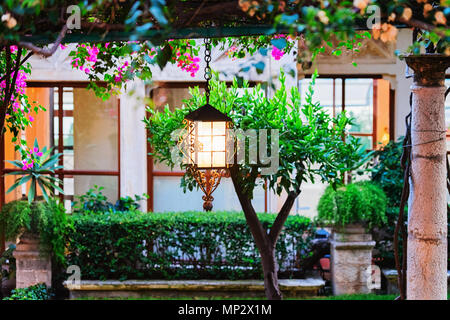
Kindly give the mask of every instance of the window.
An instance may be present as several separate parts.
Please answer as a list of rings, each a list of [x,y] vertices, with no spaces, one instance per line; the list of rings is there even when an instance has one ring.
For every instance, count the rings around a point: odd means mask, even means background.
[[[92,90],[86,90],[86,84],[80,83],[67,84],[35,83],[28,83],[27,93],[31,101],[36,101],[47,110],[39,112],[32,127],[28,128],[24,134],[28,145],[32,145],[36,137],[40,146],[54,147],[56,152],[63,154],[59,162],[64,167],[55,174],[63,181],[64,194],[59,194],[60,199],[64,201],[65,207],[70,210],[74,196],[83,194],[95,185],[106,187],[103,192],[108,197],[109,201],[115,202],[118,198],[120,193],[119,138],[119,100],[114,97],[106,101],[97,98]],[[3,159],[9,160],[17,159],[21,156],[15,153],[9,138],[7,134],[5,139]],[[6,195],[4,200],[9,201],[20,198],[25,194],[27,190],[18,191],[14,194]],[[2,193],[13,183],[15,177],[6,177],[4,181],[5,187]],[[3,172],[11,171],[12,165],[6,164]]]
[[[202,210],[203,202],[202,198],[203,194],[201,190],[196,190],[184,193],[180,185],[180,179],[185,173],[176,167],[172,170],[166,165],[159,163],[154,163],[152,157],[148,156],[147,163],[147,177],[148,193],[150,197],[147,202],[148,206],[147,210],[157,212],[170,211]],[[162,83],[158,83],[152,88],[148,88],[148,95],[152,100],[156,109],[161,110],[167,104],[171,109],[182,106],[182,100],[190,98],[189,87],[200,86],[200,88],[205,87],[203,82],[196,83],[190,82],[166,82]],[[214,210],[242,210],[230,178],[222,178],[221,182],[217,189],[213,194],[214,200],[213,202]],[[260,188],[255,189],[255,193],[253,203],[257,212],[267,211],[268,201],[268,195],[261,186]],[[256,83],[250,83],[253,87]],[[151,146],[147,146],[149,151]]]
[[[313,101],[320,103],[331,116],[335,116],[342,112],[342,110],[346,110],[347,115],[354,118],[353,124],[349,129],[349,134],[359,138],[361,143],[369,150],[379,147],[387,143],[393,131],[390,122],[393,109],[393,92],[390,88],[389,81],[380,79],[380,76],[362,77],[354,77],[338,75],[331,76],[322,76],[316,79],[316,83],[314,89]],[[326,185],[320,183],[320,178],[317,178],[314,184],[311,183],[303,184],[302,192],[297,199],[295,207],[295,213],[310,217],[314,217],[317,213],[317,204],[325,189]],[[299,89],[303,102],[311,79],[306,78],[299,80]]]
[[[393,128],[390,128],[389,120],[390,110],[390,89],[389,82],[378,77],[372,77],[368,78],[360,77],[351,78],[343,76],[326,77],[316,79],[313,100],[320,103],[330,115],[335,116],[345,110],[348,116],[354,118],[353,124],[349,129],[349,133],[354,136],[359,138],[362,144],[368,149],[374,149],[388,142]],[[299,81],[299,89],[303,99],[307,92],[310,79],[306,78]]]

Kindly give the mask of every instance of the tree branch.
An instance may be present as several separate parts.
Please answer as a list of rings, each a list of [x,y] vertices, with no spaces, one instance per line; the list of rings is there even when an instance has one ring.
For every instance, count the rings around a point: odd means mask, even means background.
[[[48,57],[54,54],[58,48],[58,47],[61,43],[68,29],[66,24],[65,24],[62,29],[55,42],[51,48],[41,48],[31,43],[27,42],[19,42],[19,46],[23,47],[35,53],[44,57]]]
[[[33,52],[29,52],[31,53],[27,53],[29,54],[20,62],[19,67],[23,65],[34,53]],[[4,76],[1,78],[0,77],[0,82],[1,82],[6,79],[6,75]]]
[[[7,70],[6,75],[4,99],[0,111],[0,136],[3,132],[3,129],[6,116],[6,113],[11,102],[11,98],[16,86],[16,82],[20,65],[21,58],[22,54],[22,48],[20,47],[18,48],[17,55],[14,67],[11,71],[11,50],[9,46],[6,46],[6,60]],[[14,74],[11,81],[11,75],[12,71]]]
[[[17,50],[17,55],[13,71],[14,73],[13,78],[10,85],[9,91],[5,98],[8,103],[11,99],[11,98],[16,86],[16,82],[19,71],[21,58],[22,54],[22,49],[20,46]],[[1,123],[0,123],[1,126],[3,124]]]
[[[428,31],[432,31],[439,35],[440,36],[445,37],[445,32],[442,32],[438,30],[434,30],[437,28],[434,26],[419,20],[414,19],[410,19],[408,20],[404,18],[400,17],[398,20],[402,23],[403,23],[412,27],[417,28]]]
[[[229,169],[231,178],[237,195],[245,215],[248,224],[256,244],[260,251],[264,250],[268,242],[268,239],[266,231],[259,220],[248,196],[244,193],[242,188],[239,182],[239,169],[236,164]]]
[[[271,230],[270,228],[269,239],[274,247],[275,246],[279,236],[286,221],[289,215],[291,209],[296,199],[300,193],[299,187],[296,191],[291,191],[288,195],[272,226]]]
[[[6,71],[5,92],[4,90],[5,94],[3,102],[3,107],[7,108],[6,107],[6,98],[9,92],[10,86],[10,77],[12,72],[11,67],[11,50],[9,46],[5,46],[5,51]]]

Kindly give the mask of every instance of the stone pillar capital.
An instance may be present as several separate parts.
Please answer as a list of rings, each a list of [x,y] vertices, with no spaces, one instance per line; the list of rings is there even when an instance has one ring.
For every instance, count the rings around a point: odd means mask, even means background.
[[[441,54],[423,54],[421,55],[411,55],[405,56],[405,60],[407,64],[414,72],[414,81],[417,85],[430,87],[443,86],[445,79],[445,73],[447,68],[450,67],[450,56],[446,56]]]

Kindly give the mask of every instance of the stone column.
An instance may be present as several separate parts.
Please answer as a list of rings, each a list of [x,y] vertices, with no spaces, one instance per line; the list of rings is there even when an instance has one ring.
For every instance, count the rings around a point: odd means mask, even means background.
[[[368,285],[368,277],[371,273],[372,255],[372,250],[375,244],[370,234],[366,233],[364,227],[353,225],[340,230],[333,230],[331,240],[331,271],[333,291],[334,295],[361,293],[370,293],[371,291]]]
[[[41,254],[39,250],[39,239],[34,236],[24,234],[20,239],[13,254],[16,260],[16,288],[24,288],[41,283],[45,283],[49,288],[51,285],[52,276],[51,267],[51,260],[49,256],[46,257]]]
[[[425,54],[418,56],[409,56],[405,58],[409,67],[414,70],[414,82],[411,88],[413,94],[411,127],[412,145],[412,154],[408,219],[407,276],[407,299],[413,300],[420,299],[447,299],[447,197],[446,174],[446,131],[444,107],[445,88],[444,83],[446,70],[450,65],[450,58],[439,54]]]

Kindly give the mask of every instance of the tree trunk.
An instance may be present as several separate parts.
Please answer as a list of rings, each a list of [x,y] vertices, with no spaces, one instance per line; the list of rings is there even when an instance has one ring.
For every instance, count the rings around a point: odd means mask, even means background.
[[[283,226],[288,216],[294,202],[300,191],[290,192],[282,208],[276,218],[269,233],[264,228],[259,220],[248,196],[244,193],[239,181],[239,170],[237,165],[230,168],[230,175],[237,195],[244,213],[248,225],[254,239],[257,248],[261,256],[263,272],[266,298],[270,300],[282,300],[282,294],[279,288],[278,279],[278,265],[275,254],[275,247]]]
[[[260,251],[260,255],[261,255],[264,278],[265,292],[267,299],[272,300],[282,300],[282,294],[279,288],[278,277],[278,264],[275,255],[275,250],[274,248],[267,250],[266,248]]]

